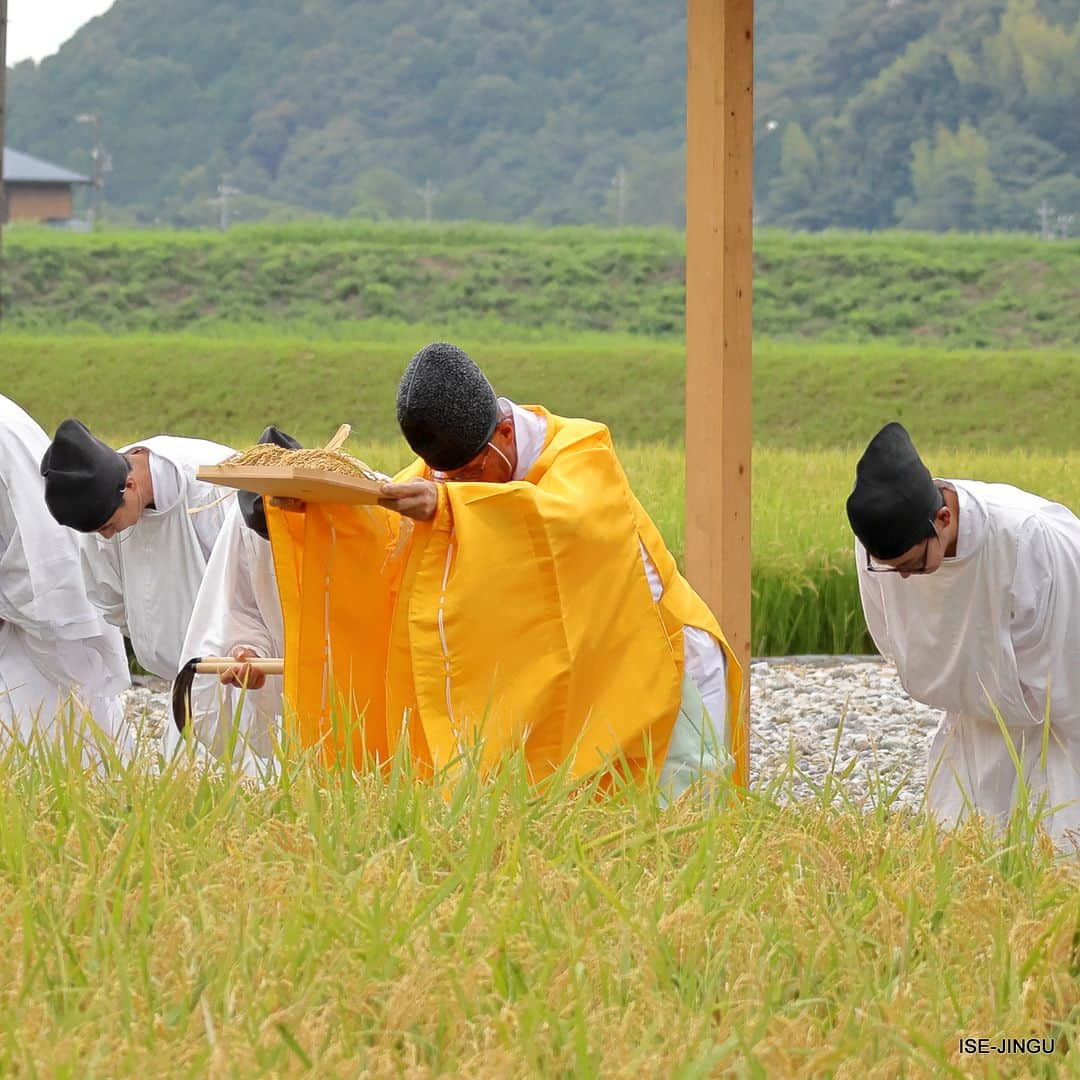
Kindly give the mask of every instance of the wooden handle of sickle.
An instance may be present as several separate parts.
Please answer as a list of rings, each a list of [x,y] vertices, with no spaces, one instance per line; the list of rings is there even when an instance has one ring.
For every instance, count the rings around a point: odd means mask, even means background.
[[[268,675],[281,675],[284,671],[284,660],[276,658],[253,658],[247,661],[242,661],[225,657],[209,657],[201,659],[194,667],[195,672],[199,674],[220,674],[241,663],[249,663],[252,669]]]

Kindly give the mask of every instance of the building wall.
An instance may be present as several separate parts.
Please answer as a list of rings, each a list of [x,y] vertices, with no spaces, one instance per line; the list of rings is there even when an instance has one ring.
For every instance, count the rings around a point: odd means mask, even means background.
[[[51,219],[66,219],[73,216],[73,202],[71,184],[30,184],[16,183],[5,183],[8,208],[8,221],[37,221]]]

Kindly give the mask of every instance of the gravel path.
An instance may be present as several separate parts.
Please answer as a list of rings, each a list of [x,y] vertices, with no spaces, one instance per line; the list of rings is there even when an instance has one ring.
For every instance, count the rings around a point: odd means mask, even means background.
[[[844,777],[844,791],[854,799],[886,789],[902,807],[914,808],[922,805],[930,742],[943,714],[911,699],[901,687],[894,666],[874,657],[824,658],[754,661],[751,666],[751,784],[760,789],[794,766],[792,790],[797,796],[809,796],[835,762],[835,773]]]
[[[751,785],[759,789],[794,769],[790,790],[798,797],[809,797],[833,764],[841,777],[849,770],[843,788],[852,799],[870,795],[883,782],[902,807],[918,807],[922,802],[928,750],[942,713],[912,701],[900,686],[893,666],[873,657],[802,657],[755,660],[751,666]],[[144,679],[128,693],[128,715],[141,724],[145,739],[172,738],[167,685],[158,679]]]

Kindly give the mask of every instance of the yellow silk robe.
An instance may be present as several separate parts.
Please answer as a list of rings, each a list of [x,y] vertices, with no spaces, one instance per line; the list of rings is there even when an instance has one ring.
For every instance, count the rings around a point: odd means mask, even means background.
[[[568,760],[572,778],[615,766],[641,780],[650,761],[659,773],[680,705],[684,624],[703,628],[721,642],[727,655],[728,731],[735,731],[742,684],[741,670],[710,611],[680,574],[657,529],[634,497],[603,424],[560,418],[531,406],[548,421],[548,439],[525,480],[500,484],[462,482],[438,485],[438,508],[432,522],[412,523],[383,508],[309,504],[301,513],[269,508],[268,515],[285,624],[285,698],[304,746],[320,745],[327,761],[346,753],[354,761],[385,761],[405,737],[417,772],[428,776],[473,753],[485,770],[521,749],[534,782],[548,776]],[[643,543],[665,586],[660,603],[653,602],[638,542]],[[419,460],[397,477],[401,480],[426,474]]]

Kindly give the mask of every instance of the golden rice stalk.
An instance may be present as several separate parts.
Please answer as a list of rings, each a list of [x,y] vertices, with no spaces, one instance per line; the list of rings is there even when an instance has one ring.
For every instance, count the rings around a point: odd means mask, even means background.
[[[221,462],[222,465],[252,466],[285,466],[315,468],[343,475],[360,477],[378,481],[387,480],[386,476],[373,470],[362,461],[340,450],[310,449],[291,450],[272,444],[257,444],[250,448]]]

